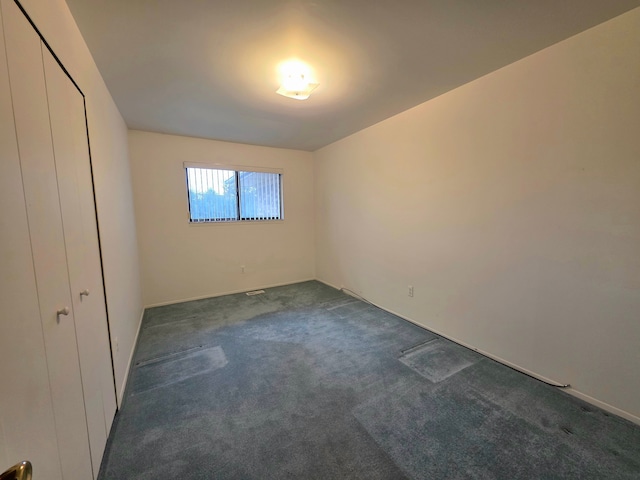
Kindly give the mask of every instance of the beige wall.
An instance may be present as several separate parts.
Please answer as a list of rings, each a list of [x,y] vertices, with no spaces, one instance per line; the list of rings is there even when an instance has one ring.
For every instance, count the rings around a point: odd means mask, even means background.
[[[144,304],[148,306],[253,289],[314,278],[314,245],[313,170],[312,155],[307,152],[246,145],[137,131],[129,131],[129,140],[140,252]],[[189,224],[187,194],[183,165],[184,161],[245,166],[282,168],[285,220],[280,222],[248,222],[228,224]],[[245,274],[240,270],[244,264]]]
[[[373,301],[412,320],[549,379],[573,385],[574,392],[639,422],[640,416],[640,202],[640,8],[626,14],[315,152],[317,278],[336,286],[346,286]],[[414,285],[415,297],[408,298],[408,285]]]
[[[84,93],[86,98],[89,131],[103,260],[106,292],[112,344],[118,339],[119,349],[113,348],[118,395],[122,394],[130,357],[133,350],[142,310],[138,263],[138,255],[128,154],[126,126],[111,97],[64,0],[20,0],[23,6],[65,67]]]

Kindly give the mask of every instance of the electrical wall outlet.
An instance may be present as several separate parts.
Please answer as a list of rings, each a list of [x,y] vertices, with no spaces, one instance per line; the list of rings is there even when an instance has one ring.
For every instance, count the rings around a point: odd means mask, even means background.
[[[409,285],[408,288],[408,295],[409,297],[413,297],[414,295],[414,287],[411,285]]]

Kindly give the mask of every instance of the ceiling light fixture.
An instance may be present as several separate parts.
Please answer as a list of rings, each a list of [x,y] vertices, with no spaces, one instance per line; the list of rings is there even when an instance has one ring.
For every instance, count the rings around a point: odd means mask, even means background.
[[[298,61],[288,62],[281,68],[282,74],[282,82],[280,88],[275,92],[286,97],[300,100],[304,100],[308,99],[311,93],[319,84],[312,81],[309,72],[309,67]]]

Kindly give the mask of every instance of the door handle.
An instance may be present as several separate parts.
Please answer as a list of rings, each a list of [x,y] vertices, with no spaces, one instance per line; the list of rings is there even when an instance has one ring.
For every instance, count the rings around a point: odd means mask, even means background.
[[[32,464],[28,461],[24,461],[15,465],[4,472],[0,476],[0,480],[32,480]]]
[[[84,290],[80,292],[80,297],[82,298],[84,296],[89,296],[90,293],[88,289],[84,289]]]
[[[66,315],[65,316],[69,315],[70,311],[69,307],[67,306],[65,306],[65,307],[56,311],[56,315],[58,318],[62,315]]]

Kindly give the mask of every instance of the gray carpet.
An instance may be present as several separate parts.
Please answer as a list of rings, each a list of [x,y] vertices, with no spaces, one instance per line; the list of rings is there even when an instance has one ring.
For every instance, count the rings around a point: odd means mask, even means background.
[[[372,306],[314,281],[266,290],[266,294],[250,297],[240,294],[148,309],[145,314],[123,405],[115,419],[100,472],[100,479],[380,479],[640,479],[640,428],[511,369],[501,365]]]

